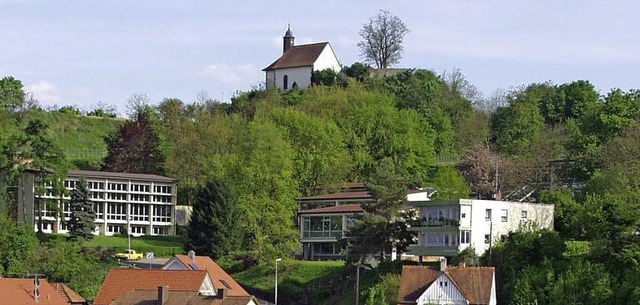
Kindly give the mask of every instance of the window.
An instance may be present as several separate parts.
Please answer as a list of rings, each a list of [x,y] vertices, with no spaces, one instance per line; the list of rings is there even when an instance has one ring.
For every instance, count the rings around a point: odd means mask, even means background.
[[[490,234],[485,234],[484,237],[484,242],[485,244],[489,244],[491,240],[491,238]]]
[[[506,209],[502,209],[501,212],[501,222],[507,222],[508,220],[508,210]]]
[[[138,226],[132,226],[131,229],[131,233],[134,234],[146,234],[146,227]]]
[[[104,182],[89,182],[89,189],[98,190],[104,190]]]
[[[126,205],[123,203],[113,203],[111,202],[107,204],[107,212],[106,219],[111,220],[125,220],[126,218]]]
[[[286,90],[288,89],[288,75],[284,75],[283,80],[283,89]]]
[[[490,221],[491,221],[492,217],[492,210],[490,209],[486,209],[485,212],[485,220]]]
[[[112,233],[116,234],[121,232],[122,230],[122,226],[114,225],[108,225],[107,229],[107,233]]]
[[[470,231],[460,231],[460,244],[469,244],[470,242]]]
[[[132,204],[131,207],[131,220],[136,221],[148,221],[148,205],[144,204]]]
[[[464,213],[461,213],[461,218],[466,218],[466,213],[462,212]]]
[[[172,187],[170,186],[161,186],[155,185],[154,188],[154,193],[172,194]]]
[[[522,210],[521,213],[521,218],[523,219],[527,219],[528,217],[528,212],[524,210]]]
[[[154,227],[153,230],[154,235],[168,235],[168,228],[158,227]]]
[[[104,207],[102,203],[98,203],[94,205],[94,209],[96,213],[96,219],[104,219]]]
[[[155,222],[170,222],[171,220],[171,207],[169,206],[154,206],[153,209],[153,216],[152,221]]]

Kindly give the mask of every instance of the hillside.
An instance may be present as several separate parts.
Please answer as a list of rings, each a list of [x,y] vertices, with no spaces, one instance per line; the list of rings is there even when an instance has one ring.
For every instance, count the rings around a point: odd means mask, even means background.
[[[48,126],[47,133],[54,144],[62,149],[72,168],[81,169],[99,169],[101,161],[105,156],[107,151],[104,138],[117,130],[117,129],[125,120],[120,118],[116,118],[85,116],[68,113],[56,112],[49,112],[38,110],[31,110],[23,115],[23,122],[33,119],[40,119]],[[7,138],[14,132],[16,128],[14,124],[7,124],[7,117],[3,115],[3,122],[0,129],[0,138]]]

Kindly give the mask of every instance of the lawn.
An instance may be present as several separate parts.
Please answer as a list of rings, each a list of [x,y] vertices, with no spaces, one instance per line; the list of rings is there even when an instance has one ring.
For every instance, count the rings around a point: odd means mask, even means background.
[[[342,261],[304,261],[286,260],[278,263],[278,271],[279,293],[285,297],[292,300],[300,300],[304,295],[304,290],[311,284],[328,281],[335,276],[341,274],[345,269],[345,263]],[[274,290],[275,282],[275,263],[263,266],[257,266],[245,271],[233,274],[234,279],[243,284],[268,292]]]
[[[131,237],[131,248],[139,252],[154,252],[155,257],[164,257],[168,258],[175,254],[184,254],[183,244],[184,246],[184,238],[181,236],[143,236],[141,237]],[[95,236],[92,240],[87,242],[86,245],[90,247],[110,247],[115,248],[118,253],[127,249],[128,242],[126,236]]]

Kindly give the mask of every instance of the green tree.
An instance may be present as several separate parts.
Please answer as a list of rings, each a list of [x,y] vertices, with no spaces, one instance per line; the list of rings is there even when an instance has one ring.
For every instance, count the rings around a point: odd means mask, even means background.
[[[495,141],[500,151],[512,155],[518,155],[528,150],[532,142],[539,134],[544,124],[544,121],[539,108],[536,104],[532,102],[523,101],[513,103],[508,107],[498,109],[493,118],[493,132],[495,137]]]
[[[25,98],[25,94],[23,90],[23,85],[21,81],[9,76],[0,79],[0,109],[14,110],[21,107],[24,102]]]
[[[327,69],[312,72],[311,81],[312,84],[317,85],[327,86],[344,85],[344,83],[340,76],[338,72],[337,72],[332,69],[327,68]]]
[[[38,240],[33,229],[25,224],[18,224],[6,217],[6,215],[0,214],[0,274],[4,276],[17,276],[24,275],[35,270],[38,266],[37,259],[37,254]]]
[[[237,202],[228,186],[223,181],[213,180],[207,183],[198,193],[197,200],[194,205],[191,219],[188,226],[187,240],[187,250],[194,250],[198,253],[212,256],[215,260],[226,255],[230,252],[240,250],[239,248],[243,243],[243,229],[241,223],[241,215],[237,207]]]
[[[403,39],[406,34],[410,32],[409,30],[401,19],[387,11],[381,10],[376,16],[371,18],[363,26],[360,32],[362,40],[357,44],[361,51],[361,56],[366,62],[374,64],[378,68],[387,68],[399,62],[403,49]]]
[[[94,223],[96,214],[90,196],[90,192],[87,186],[87,181],[82,175],[75,185],[75,187],[71,194],[70,205],[71,209],[71,213],[69,221],[70,233],[71,240],[80,238],[86,240],[91,240],[93,237],[93,231],[96,223]]]
[[[444,166],[437,169],[432,180],[434,187],[438,190],[434,197],[438,199],[451,199],[468,198],[471,191],[469,184],[465,180],[461,173],[452,166]]]
[[[329,185],[338,181],[345,181],[348,173],[351,171],[349,154],[342,140],[342,134],[340,130],[335,124],[306,114],[291,108],[280,108],[272,111],[269,115],[270,119],[277,125],[283,127],[284,135],[289,141],[295,152],[293,177],[300,186],[300,193],[304,196],[315,195],[322,191],[322,187]]]
[[[140,112],[135,120],[129,121],[120,127],[116,133],[105,139],[107,146],[108,153],[104,160],[103,170],[118,172],[154,174],[163,174],[164,156],[160,149],[160,139],[153,129],[147,112]]]

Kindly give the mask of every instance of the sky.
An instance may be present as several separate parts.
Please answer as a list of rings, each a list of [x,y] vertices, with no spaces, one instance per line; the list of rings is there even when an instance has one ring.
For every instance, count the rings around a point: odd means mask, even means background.
[[[176,98],[193,103],[202,92],[212,98],[228,103],[233,95],[259,87],[265,77],[262,70],[281,55],[283,37],[289,23],[297,44],[329,41],[341,63],[346,66],[362,59],[357,45],[362,25],[381,10],[386,10],[401,18],[411,32],[404,37],[404,52],[397,67],[430,69],[440,74],[458,69],[486,98],[498,90],[508,90],[533,83],[549,81],[558,84],[579,80],[589,80],[604,95],[613,88],[628,90],[640,87],[640,1],[556,1],[542,0],[466,1],[450,0],[286,1],[122,0],[99,1],[95,0],[0,0],[0,77],[11,76],[22,81],[25,87],[44,107],[72,105],[83,110],[93,110],[98,104],[115,106],[121,115],[125,113],[127,102],[134,94],[146,94],[153,105],[165,98]]]

